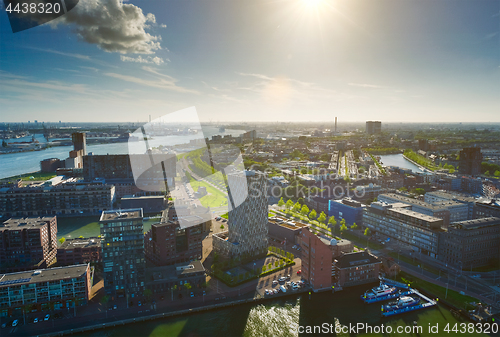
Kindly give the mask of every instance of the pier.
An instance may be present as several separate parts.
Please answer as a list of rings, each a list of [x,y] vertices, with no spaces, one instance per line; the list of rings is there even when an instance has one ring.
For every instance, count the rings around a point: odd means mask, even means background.
[[[398,309],[388,311],[384,311],[384,307],[383,305],[381,306],[382,316],[386,317],[417,310],[426,308],[431,307],[437,304],[437,302],[431,299],[414,289],[410,289],[409,293],[419,296],[422,300],[426,301],[425,303]]]

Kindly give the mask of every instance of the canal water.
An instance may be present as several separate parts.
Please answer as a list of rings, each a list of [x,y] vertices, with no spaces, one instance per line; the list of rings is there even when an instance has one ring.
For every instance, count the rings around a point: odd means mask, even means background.
[[[366,285],[333,294],[329,292],[324,292],[312,295],[311,300],[307,294],[293,299],[271,301],[264,304],[252,305],[245,305],[214,311],[173,318],[140,323],[88,333],[77,335],[81,336],[104,337],[139,336],[157,337],[162,336],[174,337],[181,336],[243,336],[247,337],[268,336],[272,337],[289,336],[384,336],[454,336],[454,333],[447,334],[443,331],[448,322],[452,327],[455,323],[468,322],[454,317],[448,309],[442,306],[437,306],[387,318],[381,318],[380,303],[364,304],[359,297],[366,289]],[[392,327],[393,333],[368,333],[361,331],[357,334],[343,333],[310,334],[297,332],[298,326],[320,326],[325,323],[331,324],[335,333],[335,327],[354,325],[358,323],[367,323],[373,327],[382,325]],[[396,328],[400,326],[414,327],[414,322],[423,329],[421,333],[397,333]],[[429,324],[434,327],[437,323],[439,328],[439,334],[429,332]],[[463,336],[494,336],[494,334],[478,334],[460,335]]]
[[[407,160],[403,157],[403,154],[393,154],[391,155],[380,155],[381,160],[381,164],[384,166],[396,166],[401,168],[410,169],[414,172],[425,172],[418,167],[418,166]]]
[[[13,153],[0,155],[0,179],[17,175],[39,171],[40,169],[40,161],[49,158],[55,158],[64,159],[69,157],[69,151],[73,150],[73,146],[57,146],[39,151]],[[120,143],[102,144],[88,145],[86,150],[96,155],[117,154],[128,154],[128,142],[122,142]],[[150,142],[150,147],[155,147],[161,145],[168,145],[185,144],[194,139],[199,139],[201,135],[184,135],[178,136],[154,137]],[[217,134],[238,136],[246,131],[243,130],[233,130],[229,129],[221,133],[218,128],[212,127],[203,127],[204,137],[211,137]],[[24,141],[29,141],[32,137],[25,137]],[[37,140],[44,137],[40,135],[36,135]],[[20,141],[20,139],[8,141]]]

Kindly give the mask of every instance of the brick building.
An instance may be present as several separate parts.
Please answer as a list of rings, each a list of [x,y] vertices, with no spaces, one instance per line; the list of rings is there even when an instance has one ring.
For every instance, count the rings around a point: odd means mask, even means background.
[[[203,238],[202,227],[203,225],[197,221],[193,221],[191,226],[186,226],[185,222],[180,222],[177,220],[169,220],[167,210],[163,214],[161,222],[153,225],[149,231],[144,235],[144,247],[146,259],[157,266],[161,266],[187,262],[202,258],[202,242]]]
[[[367,252],[358,252],[354,253],[345,254],[336,259],[334,267],[335,277],[337,284],[341,287],[345,287],[354,286],[367,283],[376,282],[379,277],[380,268],[382,263],[374,256]]]
[[[87,238],[66,239],[57,250],[57,264],[60,266],[80,264],[86,264],[92,262],[101,262],[101,238],[95,237]]]
[[[27,270],[37,268],[45,268],[53,264],[56,260],[57,246],[57,222],[56,217],[45,217],[41,218],[33,217],[27,218],[12,218],[0,224],[0,272],[11,272]]]

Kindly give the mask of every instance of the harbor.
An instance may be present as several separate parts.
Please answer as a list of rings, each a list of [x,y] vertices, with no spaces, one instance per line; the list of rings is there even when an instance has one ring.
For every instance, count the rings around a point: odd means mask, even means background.
[[[361,297],[364,302],[368,304],[395,299],[397,300],[381,306],[381,312],[382,316],[386,317],[431,307],[437,304],[437,301],[431,299],[418,291],[418,290],[410,288],[410,286],[403,283],[387,279],[381,277],[379,286],[365,292]]]

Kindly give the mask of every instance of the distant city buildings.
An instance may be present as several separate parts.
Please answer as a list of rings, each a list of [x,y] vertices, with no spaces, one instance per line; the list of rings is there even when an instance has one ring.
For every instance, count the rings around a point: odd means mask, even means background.
[[[90,298],[91,280],[91,273],[89,264],[82,264],[73,266],[34,270],[5,274],[0,274],[0,317],[11,316],[21,317],[25,312],[43,311],[67,309],[86,304]]]
[[[441,260],[456,267],[465,268],[479,267],[489,265],[494,265],[498,266],[500,254],[500,218],[494,217],[483,218],[452,223],[448,228],[446,233],[443,233],[440,245],[440,252],[439,256]]]
[[[103,238],[102,245],[102,255],[104,278],[104,286],[106,293],[120,296],[129,295],[133,298],[138,295],[142,295],[145,280],[144,271],[145,267],[144,248],[143,219],[143,213],[142,209],[127,209],[123,210],[118,210],[104,211],[101,216],[100,221],[100,231]]]
[[[17,187],[8,187],[0,188],[0,216],[10,217],[47,215],[72,214],[76,215],[85,214],[98,214],[102,211],[112,209],[115,198],[115,186],[99,183],[65,183],[54,186],[48,185]]]
[[[475,202],[474,218],[493,217],[500,217],[500,199],[481,198]]]
[[[472,175],[476,176],[481,174],[481,166],[482,158],[481,149],[478,147],[468,147],[460,151],[459,156],[459,170],[458,168],[459,173],[464,174]]]
[[[282,217],[277,216],[269,218],[268,223],[268,235],[270,239],[276,240],[281,243],[300,245],[302,228],[311,226],[310,225]]]
[[[366,133],[369,135],[380,134],[381,132],[381,121],[366,121]]]
[[[233,186],[239,185],[235,189],[231,189],[228,196],[231,204],[236,200],[242,200],[245,196],[247,190],[248,194],[242,203],[229,211],[228,218],[228,231],[212,235],[213,241],[213,247],[216,252],[228,257],[250,257],[265,254],[268,249],[268,224],[267,181],[263,173],[255,171],[245,171],[243,178],[239,174],[227,178],[236,180]]]
[[[56,217],[45,217],[41,218],[35,217],[29,217],[27,218],[12,218],[0,224],[0,272],[11,272],[41,268],[45,268],[52,265],[56,261],[57,247],[57,222]]]

